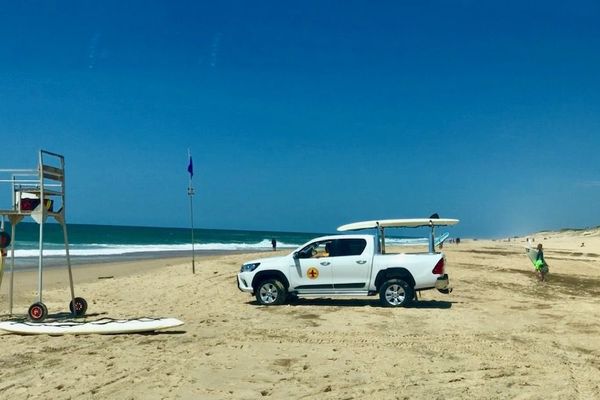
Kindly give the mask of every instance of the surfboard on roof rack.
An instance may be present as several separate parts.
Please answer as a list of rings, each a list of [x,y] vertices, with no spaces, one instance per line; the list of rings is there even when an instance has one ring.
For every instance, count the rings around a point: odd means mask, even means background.
[[[437,213],[427,218],[397,219],[387,219],[364,221],[352,223],[340,226],[336,229],[341,232],[368,229],[377,229],[379,242],[383,253],[385,253],[385,228],[406,228],[429,227],[432,229],[429,237],[429,252],[434,253],[436,243],[435,234],[435,227],[440,226],[448,226],[457,224],[460,220],[456,219],[440,218]]]
[[[339,231],[348,231],[370,229],[381,227],[382,228],[412,228],[430,226],[448,226],[457,224],[460,220],[456,219],[414,218],[412,219],[389,219],[365,221],[352,223],[340,226],[336,229]]]

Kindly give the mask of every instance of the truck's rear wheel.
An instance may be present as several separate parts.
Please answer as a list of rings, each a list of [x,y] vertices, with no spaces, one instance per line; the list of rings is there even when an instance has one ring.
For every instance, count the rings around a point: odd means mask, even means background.
[[[255,291],[257,300],[259,304],[266,305],[278,305],[283,304],[287,297],[287,291],[284,286],[279,280],[275,279],[269,279],[264,281],[260,282]]]
[[[390,279],[383,283],[379,291],[381,304],[385,307],[398,307],[407,305],[414,299],[414,290],[408,283],[401,279]]]

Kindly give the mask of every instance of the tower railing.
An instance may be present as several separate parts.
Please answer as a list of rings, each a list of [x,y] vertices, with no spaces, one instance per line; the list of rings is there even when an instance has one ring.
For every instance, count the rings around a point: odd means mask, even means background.
[[[11,201],[11,206],[5,209],[0,209],[0,215],[2,219],[7,218],[11,226],[10,261],[9,315],[13,315],[13,297],[15,262],[15,247],[17,226],[25,217],[31,217],[39,226],[38,282],[37,289],[37,302],[31,305],[28,313],[31,320],[40,321],[46,318],[47,310],[42,298],[43,284],[44,249],[44,229],[48,216],[53,218],[62,226],[69,280],[71,299],[70,308],[74,315],[85,313],[87,306],[83,298],[75,298],[68,240],[66,218],[65,161],[62,155],[40,149],[38,156],[38,164],[36,169],[0,169],[0,184],[10,183]],[[0,271],[0,287],[1,289],[3,267]],[[1,255],[4,266],[4,250]]]

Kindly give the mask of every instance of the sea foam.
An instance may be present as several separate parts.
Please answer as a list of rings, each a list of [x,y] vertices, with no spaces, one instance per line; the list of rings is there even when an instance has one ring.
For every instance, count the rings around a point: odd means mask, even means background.
[[[171,244],[173,245],[161,244],[144,245],[122,244],[118,245],[114,244],[109,245],[105,244],[72,245],[69,249],[69,254],[73,256],[101,256],[120,255],[138,253],[167,252],[178,252],[191,251],[193,246],[191,244]],[[273,248],[270,240],[265,239],[258,243],[194,243],[194,249],[198,251],[208,251],[267,250]],[[54,245],[43,250],[44,256],[65,256],[66,254],[64,247]],[[38,248],[31,248],[27,249],[15,249],[15,257],[36,257],[40,254]],[[294,248],[299,245],[280,242],[276,243],[278,248]]]

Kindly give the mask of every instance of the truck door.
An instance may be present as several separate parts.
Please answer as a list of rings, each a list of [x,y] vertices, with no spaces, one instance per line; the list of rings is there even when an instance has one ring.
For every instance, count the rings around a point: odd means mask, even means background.
[[[328,259],[328,251],[331,245],[332,240],[324,240],[311,243],[298,252],[290,269],[290,290],[296,290],[300,293],[308,293],[331,292],[333,289],[331,263]]]
[[[373,244],[362,238],[341,238],[334,241],[331,257],[332,273],[332,279],[335,292],[365,290],[367,289],[373,256]]]

